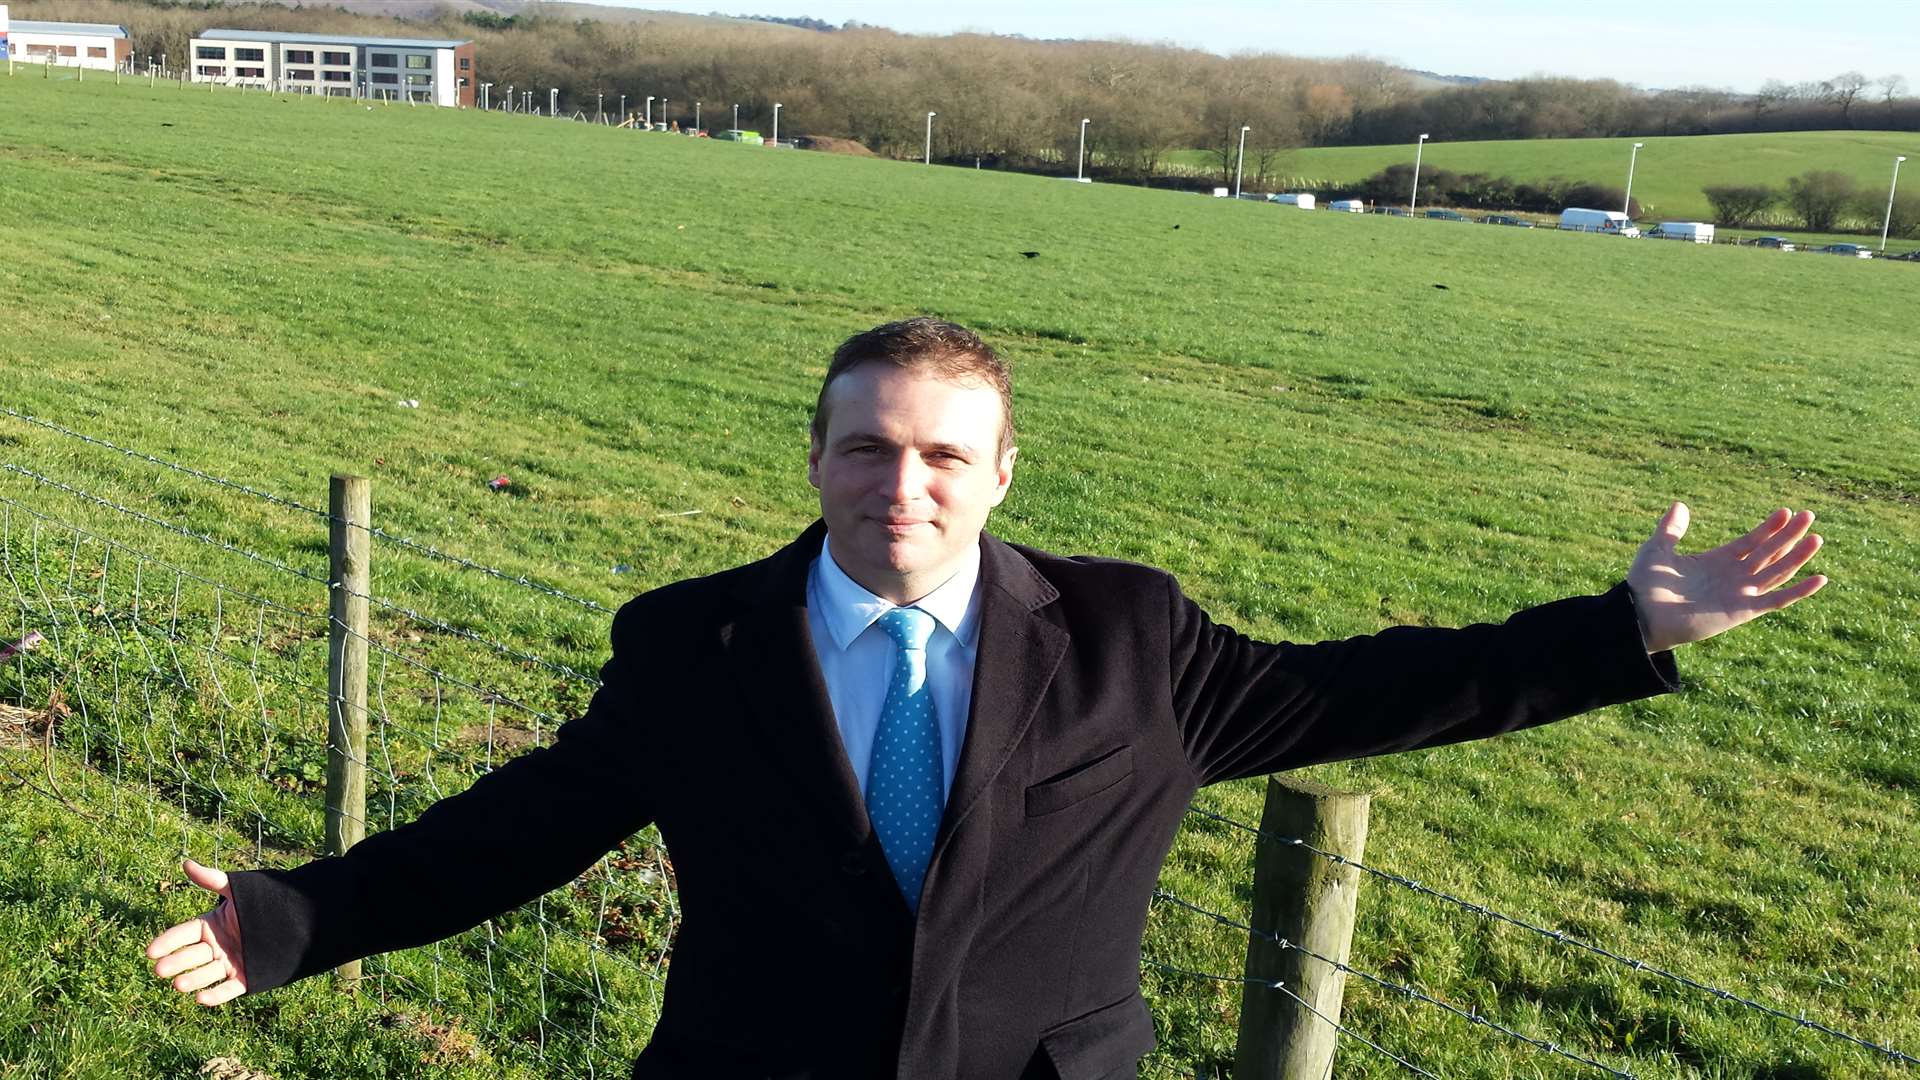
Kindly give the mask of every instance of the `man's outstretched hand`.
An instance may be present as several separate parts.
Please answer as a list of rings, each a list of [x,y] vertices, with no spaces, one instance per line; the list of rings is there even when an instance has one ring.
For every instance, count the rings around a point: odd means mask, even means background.
[[[155,976],[170,979],[174,988],[184,993],[195,993],[195,1000],[206,1007],[220,1005],[247,992],[240,929],[226,872],[203,866],[189,859],[183,862],[183,871],[193,884],[220,895],[222,902],[205,914],[172,927],[157,936],[147,947],[146,956],[154,961]]]
[[[1683,502],[1675,502],[1662,517],[1651,538],[1640,547],[1626,579],[1634,598],[1645,645],[1650,654],[1711,637],[1764,614],[1787,607],[1819,591],[1828,580],[1817,574],[1782,589],[1822,546],[1822,537],[1810,532],[1815,516],[1809,511],[1776,510],[1745,536],[1696,555],[1680,555],[1675,549],[1687,530],[1691,513]]]

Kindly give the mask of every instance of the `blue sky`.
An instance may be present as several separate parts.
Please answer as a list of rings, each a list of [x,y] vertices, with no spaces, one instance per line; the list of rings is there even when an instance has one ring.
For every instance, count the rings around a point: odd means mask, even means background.
[[[623,6],[701,13],[807,15],[838,24],[851,19],[917,34],[977,30],[1034,37],[1114,37],[1178,43],[1224,53],[1255,49],[1309,56],[1370,55],[1416,69],[1505,79],[1539,73],[1613,78],[1647,87],[1709,85],[1749,92],[1771,77],[1797,83],[1856,69],[1871,78],[1900,73],[1920,94],[1920,0],[1785,0],[1615,0],[1594,4],[1475,0],[1219,0],[1150,4],[1124,0],[972,0],[957,5],[852,0],[598,0]]]

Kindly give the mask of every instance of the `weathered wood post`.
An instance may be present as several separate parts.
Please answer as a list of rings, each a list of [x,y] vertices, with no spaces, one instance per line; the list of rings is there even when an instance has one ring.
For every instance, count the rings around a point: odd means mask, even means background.
[[[1343,792],[1297,778],[1270,777],[1256,850],[1251,925],[1343,964],[1348,959],[1360,871],[1274,837],[1297,838],[1320,850],[1354,860],[1363,858],[1370,799],[1366,794]],[[1338,1035],[1330,1022],[1339,1020],[1345,973],[1319,960],[1258,935],[1249,935],[1238,1042],[1233,1076],[1238,1080],[1318,1080],[1330,1075]],[[1276,981],[1299,1000],[1271,987]]]
[[[370,481],[364,477],[335,474],[331,479],[329,503],[330,519],[328,713],[325,834],[327,855],[342,855],[365,835],[366,809],[367,680],[370,579]],[[352,988],[361,975],[361,963],[356,960],[335,969],[344,986]]]

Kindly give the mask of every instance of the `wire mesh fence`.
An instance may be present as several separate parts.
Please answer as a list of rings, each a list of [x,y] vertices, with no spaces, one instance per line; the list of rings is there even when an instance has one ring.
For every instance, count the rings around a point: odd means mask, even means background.
[[[0,691],[18,746],[42,747],[46,776],[20,777],[64,802],[62,772],[87,768],[110,780],[106,805],[69,806],[111,833],[174,837],[180,852],[215,866],[291,866],[324,850],[329,617],[327,578],[8,462],[9,476],[31,481],[42,496],[31,501],[0,490],[0,587],[10,655],[0,668]],[[381,957],[367,969],[376,991],[460,1013],[508,1047],[566,1075],[624,1075],[659,1011],[667,955],[678,918],[670,861],[650,829],[620,846],[574,882],[440,945]],[[546,744],[559,722],[578,712],[598,682],[573,668],[377,596],[383,616],[363,640],[369,656],[366,830],[403,824],[513,755]],[[222,561],[247,560],[293,586],[268,596],[225,583],[217,565]],[[120,524],[113,530],[74,520],[89,508]],[[182,541],[187,557],[154,553],[162,537]],[[210,570],[194,551],[217,555]]]
[[[0,768],[110,835],[160,837],[208,865],[292,866],[324,849],[328,692],[329,574],[292,556],[261,552],[40,468],[0,460],[0,719],[0,746],[39,753],[0,757]],[[649,829],[561,888],[456,938],[370,961],[367,980],[381,997],[461,1014],[512,1055],[527,1056],[552,1075],[623,1075],[657,1018],[678,912],[671,859]],[[515,755],[546,744],[559,724],[582,710],[599,681],[534,642],[498,640],[464,618],[392,591],[408,574],[385,576],[366,598],[377,614],[363,640],[369,658],[366,829],[393,829]],[[1279,845],[1358,870],[1369,882],[1520,933],[1545,948],[1611,966],[1805,1036],[1845,1045],[1860,1061],[1906,1069],[1920,1060],[1890,1042],[1653,963],[1195,804],[1189,816],[1241,835],[1249,845]],[[1436,1023],[1467,1024],[1566,1068],[1625,1077],[1653,1075],[1415,985],[1285,939],[1241,913],[1221,911],[1164,887],[1154,898],[1159,911],[1303,953],[1378,995],[1420,1006]],[[1429,1077],[1415,1031],[1360,1030],[1282,986],[1184,957],[1148,954],[1144,967],[1170,986],[1207,984],[1278,991],[1334,1030],[1377,1068]],[[243,498],[295,516],[317,532],[341,521],[329,512],[0,406],[0,414],[99,452],[190,479],[212,499]],[[606,604],[369,526],[383,557],[440,565],[587,618],[606,614]],[[64,791],[73,769],[101,776],[103,798],[76,805]],[[1160,1055],[1148,1060],[1149,1075],[1213,1075]],[[235,567],[256,571],[237,586]]]

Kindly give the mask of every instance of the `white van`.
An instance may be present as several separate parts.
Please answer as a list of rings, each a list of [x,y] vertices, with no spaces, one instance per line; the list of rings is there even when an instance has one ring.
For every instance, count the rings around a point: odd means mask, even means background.
[[[1624,212],[1577,208],[1563,210],[1558,227],[1562,230],[1605,233],[1629,237],[1639,237],[1641,233]]]
[[[1310,193],[1302,193],[1298,194],[1271,194],[1267,195],[1267,201],[1278,204],[1295,206],[1304,210],[1311,210],[1315,208],[1316,202],[1315,196]]]
[[[1354,199],[1347,199],[1343,200],[1336,200],[1328,204],[1328,208],[1332,211],[1354,213],[1366,213],[1366,205],[1362,200]]]
[[[1649,232],[1648,236],[1674,240],[1688,241],[1700,244],[1710,244],[1714,243],[1715,226],[1709,223],[1689,222],[1662,222]]]

